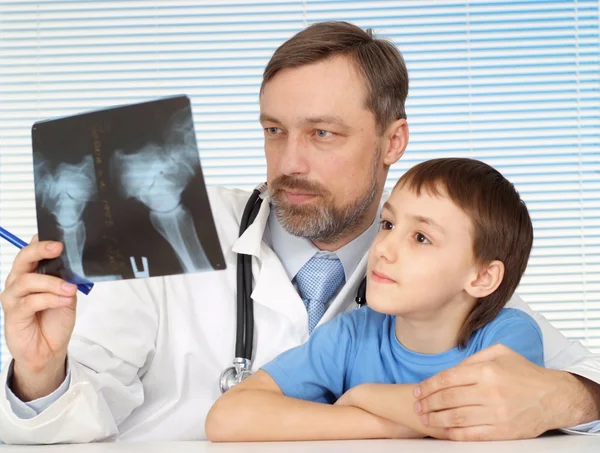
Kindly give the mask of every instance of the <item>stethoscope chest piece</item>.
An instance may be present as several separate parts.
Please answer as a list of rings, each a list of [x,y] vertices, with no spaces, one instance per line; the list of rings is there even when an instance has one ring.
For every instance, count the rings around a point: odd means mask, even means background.
[[[220,379],[220,388],[222,394],[241,382],[252,374],[251,369],[251,361],[244,358],[235,358],[233,362],[233,366],[226,369],[222,372]]]

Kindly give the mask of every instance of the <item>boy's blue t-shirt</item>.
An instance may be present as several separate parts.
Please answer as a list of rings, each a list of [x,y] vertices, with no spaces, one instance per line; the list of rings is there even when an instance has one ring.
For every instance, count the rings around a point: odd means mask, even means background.
[[[307,343],[283,353],[262,368],[274,379],[285,395],[314,402],[333,403],[349,389],[363,383],[411,384],[420,382],[443,370],[455,366],[468,357],[494,344],[504,344],[537,365],[544,366],[542,335],[538,325],[529,315],[519,310],[504,308],[495,319],[474,333],[465,349],[454,348],[441,354],[421,354],[406,349],[397,339],[395,333],[395,316],[382,314],[366,307],[339,316],[315,329]]]

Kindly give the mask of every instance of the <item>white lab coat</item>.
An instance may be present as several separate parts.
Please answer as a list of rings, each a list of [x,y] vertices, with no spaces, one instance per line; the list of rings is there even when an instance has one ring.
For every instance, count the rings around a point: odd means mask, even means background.
[[[254,370],[281,352],[304,342],[308,337],[306,310],[277,256],[262,239],[269,212],[269,202],[264,202],[253,225],[238,239],[239,220],[250,193],[219,187],[209,189],[210,201],[227,265],[227,270],[184,275],[97,284],[89,296],[79,298],[77,323],[69,349],[70,385],[68,391],[41,414],[31,419],[19,419],[13,412],[4,391],[0,391],[0,440],[9,443],[38,443],[83,442],[111,439],[127,441],[156,441],[205,439],[204,422],[208,410],[219,395],[219,378],[223,369],[230,366],[234,354],[236,307],[236,253],[253,254],[255,329]],[[539,315],[535,315],[543,333],[548,367],[566,368],[600,383],[600,357],[589,355],[581,345],[567,340]],[[366,264],[366,255],[330,307],[321,323],[354,306],[354,298]],[[510,302],[513,307],[529,310],[517,296]],[[0,384],[4,389],[7,372],[5,368]]]

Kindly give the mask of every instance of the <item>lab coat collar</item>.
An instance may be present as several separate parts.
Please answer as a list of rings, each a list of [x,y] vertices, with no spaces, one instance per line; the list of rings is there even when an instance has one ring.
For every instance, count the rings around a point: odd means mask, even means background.
[[[259,257],[261,253],[262,240],[267,221],[268,221],[270,210],[270,197],[268,194],[263,200],[257,216],[254,221],[238,239],[233,243],[232,251],[239,254],[244,254]]]

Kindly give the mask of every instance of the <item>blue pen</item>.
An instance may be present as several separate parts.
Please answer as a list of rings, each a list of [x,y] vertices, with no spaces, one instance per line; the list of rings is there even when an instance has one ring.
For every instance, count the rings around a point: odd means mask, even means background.
[[[4,228],[0,227],[0,236],[15,246],[20,249],[28,245],[26,242],[11,233]],[[75,283],[80,291],[87,296],[92,289],[94,284],[91,282],[76,275],[75,274],[75,278],[81,283]]]

